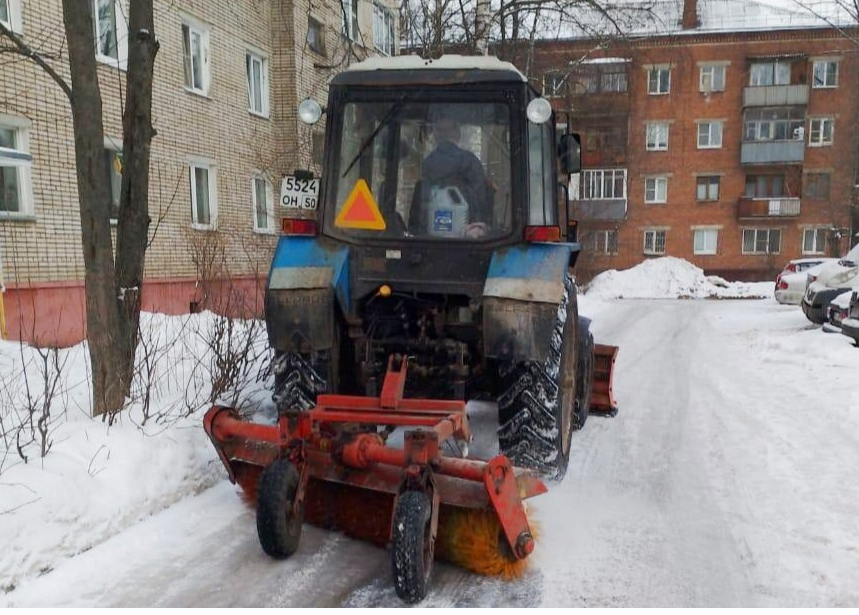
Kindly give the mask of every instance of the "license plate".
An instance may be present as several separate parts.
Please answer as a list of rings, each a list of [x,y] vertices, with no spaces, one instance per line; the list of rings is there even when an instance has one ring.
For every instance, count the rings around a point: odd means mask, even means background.
[[[318,201],[319,183],[319,179],[302,179],[292,176],[288,176],[283,178],[281,186],[281,203],[283,207],[293,209],[317,210]]]

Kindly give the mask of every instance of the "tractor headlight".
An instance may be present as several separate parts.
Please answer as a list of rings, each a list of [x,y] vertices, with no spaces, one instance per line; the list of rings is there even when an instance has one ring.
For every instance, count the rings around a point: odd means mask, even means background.
[[[306,124],[313,125],[322,117],[323,109],[319,103],[311,98],[305,98],[299,105],[298,110],[299,118]]]
[[[544,98],[538,98],[531,100],[526,109],[526,114],[529,121],[536,124],[542,124],[546,122],[551,118],[552,110],[551,102]]]

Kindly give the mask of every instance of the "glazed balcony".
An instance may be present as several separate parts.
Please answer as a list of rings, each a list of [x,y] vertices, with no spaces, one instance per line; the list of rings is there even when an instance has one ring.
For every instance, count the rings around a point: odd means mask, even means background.
[[[774,218],[797,217],[801,214],[801,199],[797,197],[741,197],[738,202],[738,211],[737,215],[739,219],[750,218]]]

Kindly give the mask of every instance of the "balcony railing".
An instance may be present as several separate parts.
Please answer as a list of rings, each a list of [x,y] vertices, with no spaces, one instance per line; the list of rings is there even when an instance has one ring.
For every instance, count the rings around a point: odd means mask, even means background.
[[[738,218],[765,218],[796,217],[800,215],[801,205],[801,200],[797,197],[759,197],[753,198],[747,197],[739,198],[738,207]]]
[[[778,85],[776,86],[757,86],[744,88],[743,103],[745,107],[760,106],[770,106],[807,105],[809,97],[809,85]]]
[[[741,164],[749,164],[795,163],[804,161],[805,144],[803,139],[791,139],[793,140],[770,141],[746,141],[741,144]]]

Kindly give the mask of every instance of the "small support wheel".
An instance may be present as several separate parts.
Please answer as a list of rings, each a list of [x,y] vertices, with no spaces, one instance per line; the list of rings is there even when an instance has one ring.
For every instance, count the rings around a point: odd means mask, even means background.
[[[256,520],[259,541],[265,553],[274,558],[283,559],[293,554],[298,549],[303,519],[303,509],[296,514],[293,508],[300,480],[299,473],[293,464],[288,461],[279,459],[267,466],[262,473],[259,485]]]
[[[426,495],[419,491],[409,491],[402,494],[399,498],[394,515],[392,534],[392,565],[395,589],[398,596],[407,603],[412,604],[419,602],[427,596],[434,555],[434,546],[431,534],[431,505]]]

